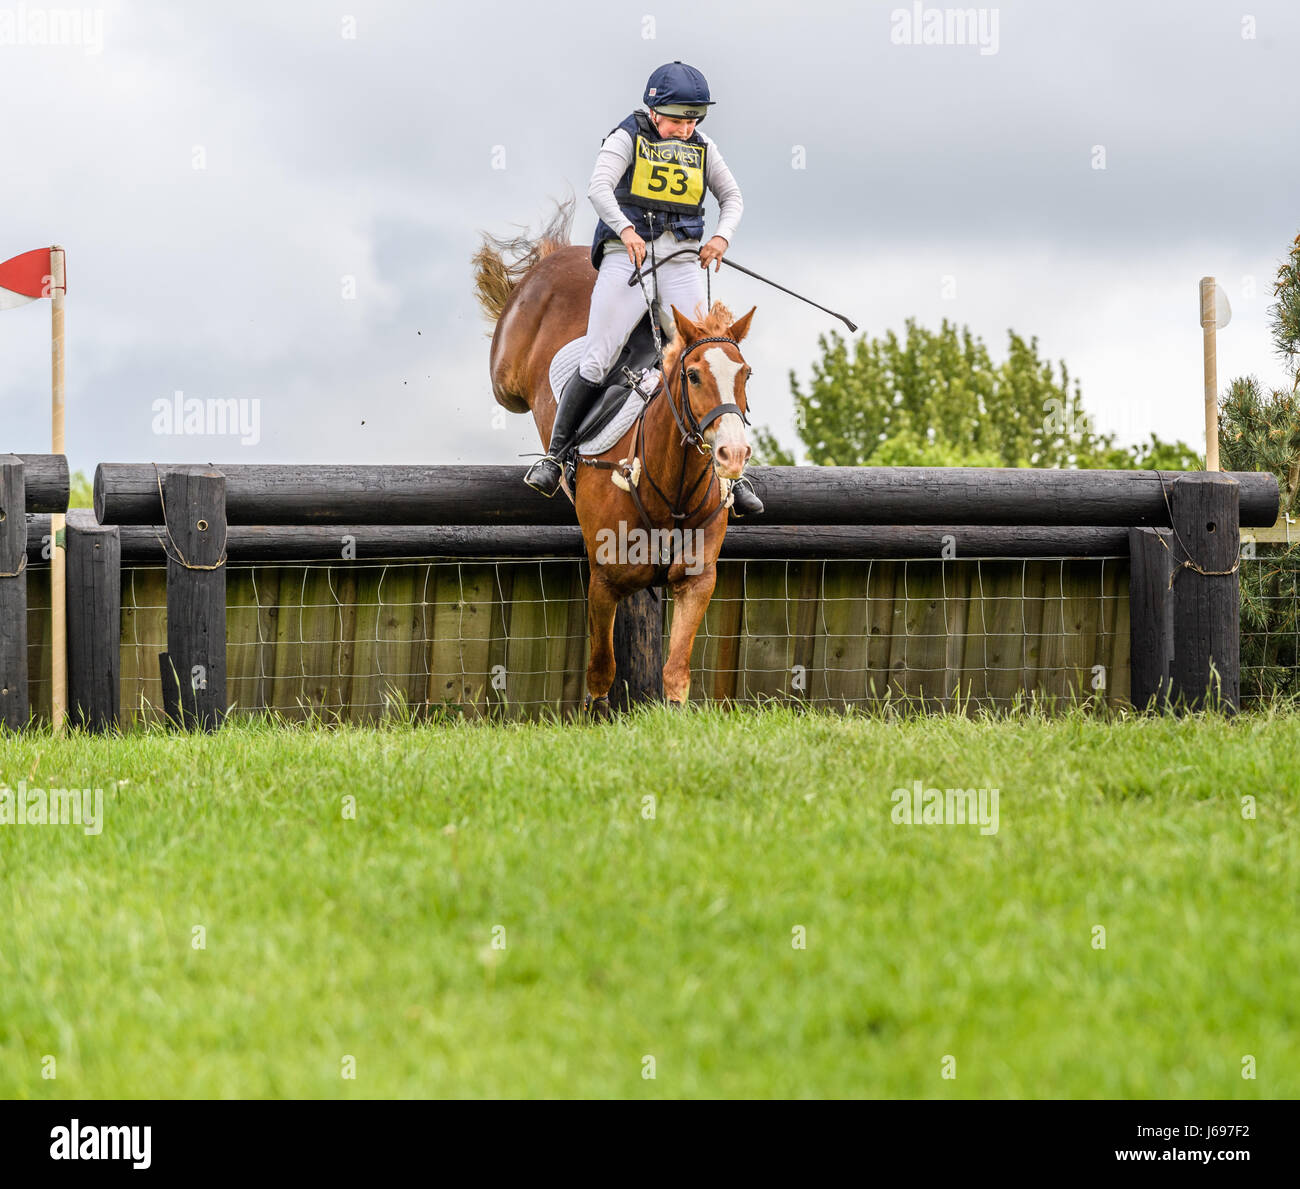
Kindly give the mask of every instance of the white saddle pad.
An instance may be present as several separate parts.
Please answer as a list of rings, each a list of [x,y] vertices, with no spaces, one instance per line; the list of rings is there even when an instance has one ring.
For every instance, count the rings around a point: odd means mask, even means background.
[[[612,448],[634,423],[644,403],[641,397],[635,392],[629,392],[626,401],[615,417],[598,434],[579,443],[579,454],[590,456],[602,454]],[[560,396],[569,380],[576,371],[585,352],[586,336],[582,336],[565,345],[556,352],[549,369],[549,379],[554,397],[558,403]]]

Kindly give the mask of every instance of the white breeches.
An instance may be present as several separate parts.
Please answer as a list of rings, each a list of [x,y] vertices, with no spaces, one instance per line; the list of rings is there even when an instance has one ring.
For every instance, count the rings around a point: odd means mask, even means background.
[[[622,244],[617,252],[607,252],[602,261],[591,299],[586,348],[578,370],[588,383],[599,383],[614,363],[646,308],[646,301],[640,283],[627,284],[635,269]],[[706,301],[706,278],[696,255],[682,255],[656,270],[660,301],[667,318],[671,319],[671,308],[674,304],[686,317],[696,320],[703,314],[698,308]],[[683,248],[699,249],[701,241],[691,240],[676,241],[669,230],[653,243],[658,261]],[[653,299],[654,281],[649,276],[645,284]],[[651,260],[648,241],[644,267],[648,268]]]

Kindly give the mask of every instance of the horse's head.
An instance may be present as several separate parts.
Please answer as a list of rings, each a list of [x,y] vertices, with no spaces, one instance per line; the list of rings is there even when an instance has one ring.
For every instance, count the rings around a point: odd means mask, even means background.
[[[751,454],[742,415],[747,412],[746,382],[752,372],[737,346],[747,333],[756,307],[734,322],[726,307],[717,302],[701,323],[693,322],[673,306],[677,337],[664,358],[667,364],[669,354],[675,354],[679,374],[673,375],[673,367],[665,368],[673,384],[672,401],[682,403],[681,413],[690,429],[696,429],[712,452],[714,468],[721,478],[738,479]],[[713,342],[709,339],[730,340]]]

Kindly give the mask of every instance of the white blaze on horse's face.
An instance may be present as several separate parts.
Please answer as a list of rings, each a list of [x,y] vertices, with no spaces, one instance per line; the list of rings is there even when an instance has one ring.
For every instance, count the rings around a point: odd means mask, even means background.
[[[705,432],[705,439],[712,448],[715,469],[722,478],[735,479],[740,477],[752,450],[746,439],[744,421],[735,413],[727,413],[712,423]],[[703,352],[703,361],[709,366],[715,381],[720,402],[740,404],[737,380],[746,363],[729,357],[720,346],[711,346]]]

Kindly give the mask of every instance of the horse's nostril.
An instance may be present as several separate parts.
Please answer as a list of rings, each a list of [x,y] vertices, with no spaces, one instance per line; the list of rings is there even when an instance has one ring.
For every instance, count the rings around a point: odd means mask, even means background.
[[[716,456],[719,463],[728,470],[734,470],[744,466],[752,449],[747,444],[744,448],[739,448],[732,445],[720,445],[716,451]]]

